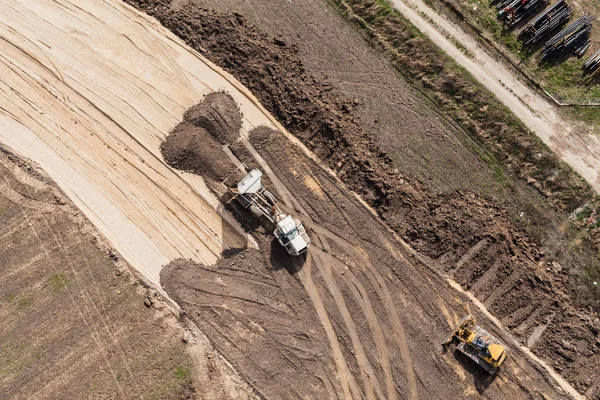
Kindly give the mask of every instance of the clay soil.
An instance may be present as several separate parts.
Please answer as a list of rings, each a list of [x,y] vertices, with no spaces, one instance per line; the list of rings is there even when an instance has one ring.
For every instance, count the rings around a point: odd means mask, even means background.
[[[222,386],[222,375],[231,373],[220,368],[215,350],[198,349],[196,335],[180,323],[170,307],[155,290],[149,289],[132,274],[129,266],[106,243],[91,224],[44,173],[4,150],[0,153],[0,225],[2,229],[0,240],[0,315],[0,399],[78,399],[82,398],[169,399],[223,398],[230,394]],[[197,357],[214,358],[210,365],[211,376],[204,374],[198,378]],[[200,383],[202,391],[195,391]]]
[[[598,337],[598,321],[594,312],[576,306],[568,269],[586,262],[585,258],[569,250],[557,227],[567,218],[547,204],[540,194],[524,183],[481,161],[471,150],[477,147],[402,82],[383,58],[370,49],[342,19],[321,2],[291,6],[257,2],[241,6],[237,1],[234,8],[243,15],[208,11],[187,2],[156,1],[140,3],[129,1],[159,20],[189,44],[232,73],[258,96],[263,104],[296,136],[332,168],[347,186],[374,208],[382,220],[427,259],[436,260],[432,268],[451,277],[470,290],[525,344],[542,356],[582,392],[593,398],[600,388],[586,378],[600,367],[599,348],[593,344]],[[232,1],[209,5],[223,12],[232,10]],[[571,350],[584,344],[582,352]]]

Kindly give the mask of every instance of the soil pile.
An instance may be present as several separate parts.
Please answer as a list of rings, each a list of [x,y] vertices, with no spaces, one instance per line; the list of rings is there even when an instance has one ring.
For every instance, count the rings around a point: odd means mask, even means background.
[[[227,144],[233,142],[239,138],[239,134],[242,124],[242,118],[239,107],[231,96],[224,92],[215,92],[207,95],[202,102],[190,108],[186,113],[184,117],[184,121],[188,121],[199,127],[203,128],[207,131],[218,141],[222,144]]]
[[[176,10],[172,9],[169,1],[138,2],[131,0],[127,1],[154,16],[193,47],[230,72],[257,95],[265,107],[296,136],[334,170],[340,179],[377,211],[390,227],[417,249],[431,257],[446,255],[448,260],[456,259],[487,235],[511,243],[528,243],[528,238],[511,224],[505,211],[489,200],[473,194],[460,191],[449,193],[433,193],[419,181],[411,179],[394,169],[391,159],[353,119],[354,103],[341,101],[330,92],[331,86],[320,82],[305,71],[296,47],[279,38],[272,38],[253,27],[247,26],[243,17],[238,14],[219,14],[187,4]],[[530,243],[525,250],[528,258],[538,258],[536,246]]]
[[[501,317],[511,316],[527,305],[542,304],[543,316],[562,311],[551,299],[571,304],[566,271],[549,268],[550,262],[545,260],[535,244],[510,222],[506,211],[489,199],[468,192],[435,193],[420,182],[403,175],[394,169],[391,159],[353,119],[354,103],[341,101],[330,92],[331,86],[320,82],[305,71],[296,47],[281,38],[268,37],[255,28],[248,26],[240,14],[219,14],[187,4],[175,10],[167,0],[145,1],[126,1],[154,16],[198,51],[230,72],[256,95],[264,106],[297,137],[331,167],[344,182],[374,208],[386,223],[417,250],[440,261],[440,265],[455,276],[466,287],[476,286],[481,296],[490,297],[489,307]],[[508,325],[523,328],[519,335],[525,343],[536,327],[526,321],[535,319],[533,314],[520,314]],[[579,204],[579,199],[566,197],[554,199],[569,208]],[[518,143],[517,148],[525,148],[524,154],[533,159],[531,143]],[[513,160],[514,171],[529,171],[532,167]],[[556,167],[552,155],[544,153],[543,158],[552,168]],[[268,144],[256,134],[253,141],[257,147]],[[551,194],[534,180],[532,184],[546,196]],[[544,343],[553,332],[545,331],[538,343]],[[477,257],[478,246],[482,247],[485,255]],[[517,283],[513,291],[509,286]],[[584,317],[588,311],[580,311]]]
[[[241,127],[241,116],[239,108],[230,95],[222,92],[208,94],[202,102],[190,108],[184,115],[183,121],[177,125],[162,144],[161,149],[163,156],[168,164],[173,167],[182,170],[195,173],[216,182],[223,180],[233,168],[222,148],[222,144],[234,142],[239,136],[239,131]]]

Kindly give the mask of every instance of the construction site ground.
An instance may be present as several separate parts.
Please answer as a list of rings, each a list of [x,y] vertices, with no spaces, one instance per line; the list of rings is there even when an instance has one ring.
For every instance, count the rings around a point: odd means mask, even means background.
[[[227,14],[206,11],[193,4],[147,1],[135,3],[244,83],[278,119],[266,112],[247,89],[151,19],[115,0],[78,2],[63,0],[20,4],[6,1],[0,11],[3,30],[0,142],[40,164],[116,249],[151,284],[158,285],[159,277],[170,296],[182,306],[191,331],[197,325],[225,360],[221,360],[197,331],[190,369],[198,397],[250,397],[255,394],[272,398],[313,396],[317,398],[562,398],[579,396],[552,368],[556,368],[579,392],[594,399],[599,389],[592,377],[599,360],[597,340],[600,324],[592,311],[575,307],[567,276],[549,232],[563,220],[535,190],[511,176],[504,176],[479,159],[468,137],[402,80],[384,58],[324,2],[221,2],[207,5]],[[288,210],[301,216],[315,240],[305,261],[292,260],[273,244],[268,231],[258,228],[251,237],[243,215],[225,205],[218,184],[224,176],[228,158],[219,148],[222,141],[230,142],[237,157],[261,167]],[[511,355],[499,375],[490,377],[451,350],[444,353],[440,343],[464,313],[467,300],[482,324],[506,344]],[[241,135],[251,141],[235,142],[205,124],[179,125],[186,110],[209,94],[225,90],[241,110]],[[10,358],[27,366],[6,376],[12,382],[24,379],[33,363],[20,352]],[[174,127],[183,154],[172,154],[162,144]],[[522,231],[529,223],[545,241],[537,244]],[[196,151],[200,165],[177,164]],[[16,398],[27,396],[27,389],[10,385]],[[15,313],[15,324],[32,321],[29,315]],[[512,217],[525,210],[523,226],[516,226]],[[217,119],[228,103],[215,102]],[[118,391],[124,375],[112,374]],[[186,373],[176,366],[175,382]],[[94,333],[75,335],[85,342]],[[315,153],[293,144],[300,140]],[[131,382],[138,382],[138,375],[130,373]],[[123,390],[121,397],[137,397]]]
[[[501,336],[509,345],[512,356],[501,374],[493,377],[452,350],[443,350],[441,343],[465,311],[465,299],[447,284],[433,262],[411,251],[378,221],[377,217],[336,179],[282,134],[265,127],[250,131],[249,140],[230,144],[234,155],[248,166],[269,166],[269,183],[278,198],[284,199],[284,208],[299,216],[310,231],[313,243],[306,258],[290,257],[268,234],[256,233],[260,250],[243,250],[227,255],[213,267],[180,260],[170,264],[161,272],[161,281],[166,291],[207,335],[215,346],[257,392],[267,398],[542,398],[561,398],[566,394],[556,387],[542,365],[530,360],[511,337]],[[188,157],[196,162],[191,171],[212,171],[206,178],[221,181],[227,177],[229,169],[214,164],[218,156],[203,157],[191,152]],[[210,132],[198,128],[188,133],[202,142],[211,141]],[[182,126],[195,126],[189,121],[183,121]],[[227,198],[227,192],[222,188],[222,198]]]
[[[573,290],[571,271],[591,262],[597,257],[587,244],[573,248],[565,236],[569,230],[568,215],[553,208],[531,186],[482,160],[481,149],[400,78],[385,58],[367,44],[328,4],[318,1],[277,4],[267,1],[247,3],[221,1],[218,5],[197,0],[193,2],[150,2],[140,7],[246,84],[290,131],[327,163],[346,184],[376,210],[382,219],[414,248],[436,261],[441,268],[480,300],[527,346],[544,359],[591,399],[598,389],[590,375],[597,369],[599,322],[595,311],[577,306],[577,292]],[[203,10],[202,5],[217,12]]]
[[[202,336],[180,323],[170,307],[155,290],[141,284],[125,261],[120,258],[102,236],[43,171],[0,148],[0,278],[0,318],[0,399],[144,398],[149,399],[181,399],[231,397],[243,398],[244,386],[238,384],[233,392],[224,390],[237,377]],[[195,387],[201,383],[206,396],[197,396]]]

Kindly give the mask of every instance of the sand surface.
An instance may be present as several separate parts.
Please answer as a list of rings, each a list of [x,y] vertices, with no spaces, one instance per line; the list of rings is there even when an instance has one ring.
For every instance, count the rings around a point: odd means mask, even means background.
[[[273,125],[272,119],[256,103],[253,97],[221,70],[181,43],[175,36],[152,20],[118,1],[42,1],[32,2],[0,1],[0,70],[3,77],[0,87],[0,141],[42,166],[123,256],[150,281],[157,284],[161,267],[170,259],[182,257],[209,264],[215,262],[223,249],[246,246],[247,238],[233,220],[221,211],[216,211],[218,203],[200,177],[172,170],[162,159],[159,146],[169,132],[180,120],[186,109],[214,90],[226,90],[239,104],[243,115],[242,132],[259,125]]]

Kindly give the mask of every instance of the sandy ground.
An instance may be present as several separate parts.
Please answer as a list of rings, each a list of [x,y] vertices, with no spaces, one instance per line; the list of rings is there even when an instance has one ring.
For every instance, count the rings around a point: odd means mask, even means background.
[[[454,23],[439,15],[421,0],[391,0],[392,4],[414,25],[486,87],[554,151],[588,181],[596,191],[600,191],[600,141],[592,125],[587,132],[576,132],[570,124],[559,116],[556,106],[547,101],[545,97],[519,80],[500,60],[495,59],[482,48],[473,37],[467,34]],[[474,58],[469,57],[452,42],[449,37],[468,49]]]
[[[247,237],[226,214],[214,210],[218,204],[199,177],[174,171],[165,164],[160,156],[159,145],[187,108],[209,92],[220,89],[228,91],[240,105],[243,115],[243,131],[262,124],[272,125],[270,118],[256,105],[252,96],[230,80],[227,75],[181,43],[175,36],[153,21],[118,1],[91,0],[83,3],[74,1],[2,2],[0,9],[1,82],[0,140],[21,154],[38,162],[107,237],[121,254],[150,281],[157,284],[160,268],[169,260],[180,257],[213,263],[224,249],[245,246]]]

